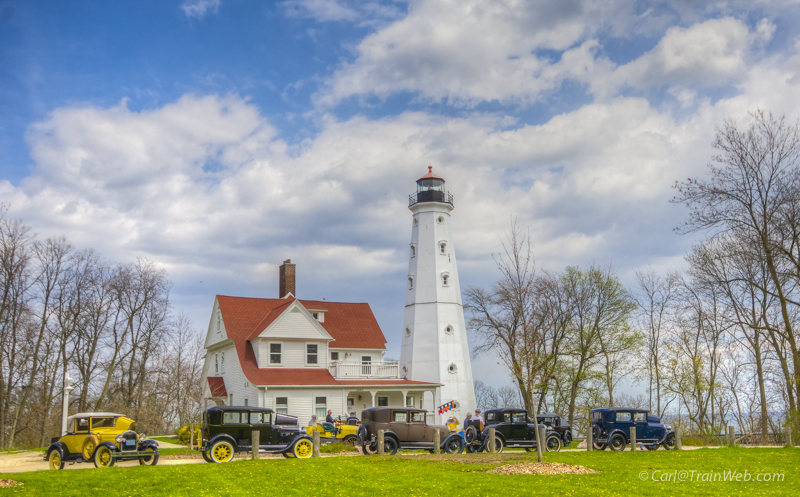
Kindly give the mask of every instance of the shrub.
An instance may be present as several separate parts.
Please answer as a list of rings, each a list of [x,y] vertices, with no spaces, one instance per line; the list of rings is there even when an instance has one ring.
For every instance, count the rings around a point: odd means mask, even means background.
[[[177,432],[178,439],[181,443],[189,445],[190,440],[190,426],[188,425],[180,428]],[[201,426],[198,424],[194,424],[194,444],[198,443],[200,432]]]

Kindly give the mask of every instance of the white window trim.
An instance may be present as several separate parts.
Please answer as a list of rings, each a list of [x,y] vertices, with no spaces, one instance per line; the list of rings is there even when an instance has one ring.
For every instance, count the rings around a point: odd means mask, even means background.
[[[441,273],[441,277],[442,283],[443,286],[448,287],[450,282],[450,276],[449,272],[446,271]]]
[[[273,408],[276,414],[278,409],[277,404],[277,398],[278,398],[282,397],[287,399],[286,407],[287,411],[287,416],[291,411],[290,412],[291,406],[291,396],[287,394],[282,394],[280,395],[276,395],[272,397]]]
[[[267,341],[267,356],[266,360],[267,364],[267,367],[283,367],[283,360],[284,356],[283,347],[284,342],[280,341]],[[271,363],[271,344],[281,344],[281,363]]]
[[[415,279],[414,275],[408,275],[408,290],[414,290],[414,287]]]
[[[220,373],[224,373],[225,371],[225,353],[226,352],[222,351],[220,353]]]
[[[442,256],[448,255],[447,251],[448,243],[446,240],[440,240],[437,245],[439,255],[444,255]],[[444,253],[442,250],[442,246],[444,246]]]
[[[219,309],[217,312],[217,327],[216,331],[219,333],[221,333],[221,323],[222,319],[221,316],[221,312]]]
[[[214,355],[215,365],[215,374],[219,374],[219,355],[218,353]]]
[[[323,362],[321,359],[321,355],[322,347],[320,343],[314,342],[304,342],[305,349],[304,354],[304,362],[306,367],[312,368],[321,367]],[[308,345],[317,345],[317,364],[312,364],[308,362],[308,356],[309,354],[308,349]]]
[[[416,256],[416,244],[412,243],[410,245],[411,258],[415,258]]]
[[[455,327],[451,324],[447,324],[445,327],[445,333],[448,334],[453,334],[455,330]],[[448,330],[449,328],[449,332]]]

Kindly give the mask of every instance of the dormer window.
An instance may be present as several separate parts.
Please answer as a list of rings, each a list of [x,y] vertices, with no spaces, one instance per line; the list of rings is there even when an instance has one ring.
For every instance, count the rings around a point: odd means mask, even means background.
[[[324,312],[322,311],[315,311],[311,313],[312,317],[319,322],[324,322]]]

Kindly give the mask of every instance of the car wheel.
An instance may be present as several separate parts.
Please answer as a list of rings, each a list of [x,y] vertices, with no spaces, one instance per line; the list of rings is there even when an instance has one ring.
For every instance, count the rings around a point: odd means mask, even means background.
[[[82,455],[83,459],[87,461],[91,460],[95,450],[98,444],[98,440],[95,436],[91,435],[84,440],[82,447]]]
[[[657,444],[653,444],[649,445],[644,445],[644,446],[647,450],[652,451],[658,450],[659,445]]]
[[[504,445],[503,440],[499,436],[495,436],[495,453],[502,453],[504,449]],[[489,450],[489,445],[488,436],[487,439],[482,448],[483,451],[488,452]]]
[[[676,450],[677,446],[676,441],[676,437],[674,433],[672,433],[667,436],[662,445],[664,446],[665,450]]]
[[[213,463],[213,461],[210,455],[210,451],[203,451],[201,453],[204,460],[209,463]]]
[[[566,431],[563,436],[563,445],[569,447],[572,441],[572,438],[571,431]]]
[[[470,444],[474,442],[477,438],[477,430],[474,426],[470,426],[465,430],[464,435],[464,439],[467,444]]]
[[[113,466],[115,461],[112,455],[111,449],[107,446],[102,446],[94,450],[94,455],[93,459],[95,467],[100,468],[107,468]]]
[[[294,458],[296,457],[293,452],[289,451],[287,452],[283,452],[282,455],[286,458]]]
[[[373,455],[377,454],[377,442],[372,441],[374,442],[367,442],[362,445],[362,452],[366,455]]]
[[[155,453],[155,449],[152,447],[148,447],[143,450],[151,455],[140,457],[139,460],[140,465],[149,466],[154,466],[158,463],[159,455]]]
[[[561,441],[558,435],[552,435],[546,438],[546,448],[547,452],[559,452],[561,449]]]
[[[398,442],[394,438],[390,437],[386,437],[384,440],[384,455],[394,455],[397,453],[399,446]]]
[[[56,470],[60,470],[64,468],[64,462],[62,458],[61,453],[57,450],[52,450],[48,457],[48,462],[50,469]]]
[[[357,440],[356,436],[351,434],[346,436],[342,438],[342,443],[348,446],[348,447],[352,447],[356,445]]]
[[[459,437],[453,436],[445,445],[445,452],[449,454],[456,454],[454,453],[461,454],[464,450],[464,441]]]
[[[627,442],[624,436],[620,433],[616,433],[612,435],[609,441],[609,446],[612,451],[622,451],[626,448]]]
[[[593,441],[593,447],[595,450],[599,450],[602,451],[606,449],[607,447],[608,446],[604,443],[594,443]]]
[[[224,463],[229,462],[233,459],[235,451],[232,443],[225,440],[219,440],[212,445],[210,451],[210,457],[214,463]]]
[[[313,445],[311,440],[305,439],[299,439],[294,445],[292,451],[296,457],[302,459],[309,458],[313,456]]]

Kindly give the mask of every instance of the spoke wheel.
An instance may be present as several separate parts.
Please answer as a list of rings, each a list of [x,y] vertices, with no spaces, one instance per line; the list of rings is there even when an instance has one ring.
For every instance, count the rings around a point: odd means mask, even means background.
[[[609,441],[609,446],[612,451],[623,451],[626,447],[627,443],[624,436],[620,433],[615,433]]]
[[[377,443],[375,442],[367,442],[362,445],[362,450],[365,455],[373,455],[377,454]]]
[[[139,458],[139,464],[147,466],[154,466],[158,463],[159,455],[155,453],[155,449],[152,447],[147,447],[144,451],[150,453],[150,455]]]
[[[64,468],[64,462],[59,451],[58,450],[54,450],[49,453],[48,462],[50,469],[59,470]]]
[[[477,438],[477,431],[475,427],[473,426],[468,426],[464,433],[464,439],[467,444],[470,444],[474,442]]]
[[[349,447],[353,447],[355,446],[357,441],[357,437],[356,436],[351,434],[346,436],[342,438],[342,443]]]
[[[677,450],[676,437],[674,433],[669,435],[668,435],[663,443],[664,448],[667,450]]]
[[[91,435],[84,440],[82,447],[82,455],[83,459],[87,461],[91,460],[95,450],[98,443],[97,439]]]
[[[464,441],[459,437],[452,437],[445,446],[445,452],[450,454],[457,453],[459,454],[463,452],[464,448]]]
[[[569,447],[572,441],[572,436],[570,431],[568,431],[564,433],[563,438],[563,445]]]
[[[386,437],[384,441],[384,455],[394,455],[397,453],[399,446],[398,442],[394,438],[390,437]]]
[[[218,463],[223,463],[231,461],[234,455],[234,446],[228,441],[222,440],[214,443],[210,450],[210,456],[213,462]]]
[[[502,453],[504,449],[504,444],[502,438],[495,436],[495,453]],[[488,452],[489,450],[489,442],[487,437],[487,440],[483,448],[483,451]]]
[[[115,461],[112,456],[111,449],[106,446],[101,446],[94,451],[94,463],[95,467],[100,468],[105,468],[113,466]]]
[[[559,452],[561,449],[561,442],[560,438],[556,435],[552,435],[546,438],[546,448],[547,452]]]
[[[313,445],[311,441],[307,439],[300,439],[294,444],[293,451],[294,455],[298,458],[303,459],[312,457],[313,453]]]

